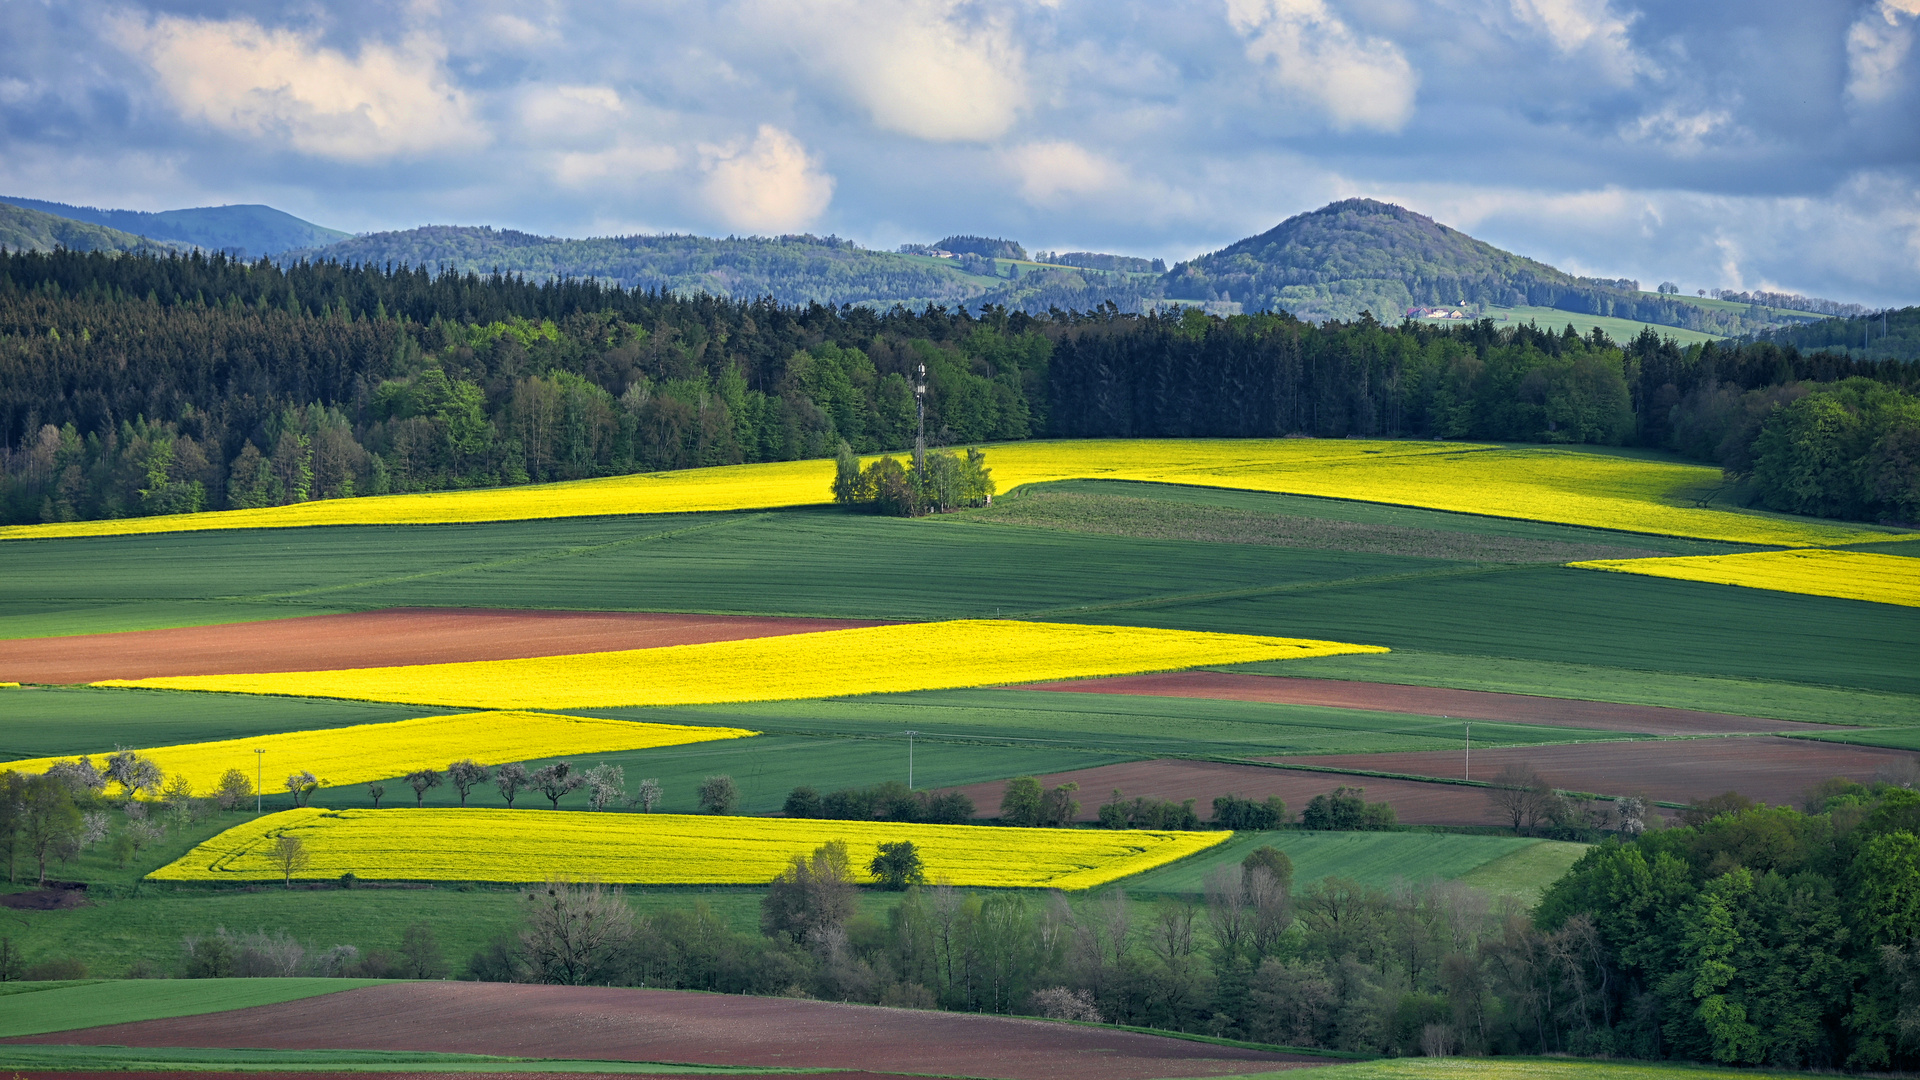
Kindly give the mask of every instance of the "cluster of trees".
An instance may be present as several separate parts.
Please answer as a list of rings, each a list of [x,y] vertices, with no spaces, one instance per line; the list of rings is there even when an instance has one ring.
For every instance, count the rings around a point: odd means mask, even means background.
[[[1837,352],[1861,361],[1920,361],[1920,307],[1907,307],[1871,313],[1860,311],[1833,313],[1846,316],[1761,332],[1755,338],[1783,347],[1806,351]]]
[[[1301,823],[1303,828],[1317,830],[1348,831],[1380,831],[1393,829],[1397,823],[1397,814],[1389,803],[1364,801],[1364,788],[1341,785],[1329,793],[1313,797],[1302,812]]]
[[[964,794],[956,792],[937,794],[912,789],[900,781],[894,780],[863,788],[846,788],[823,794],[810,786],[799,786],[790,791],[782,811],[785,817],[841,820],[874,820],[947,824],[967,824],[973,822],[975,806]]]
[[[807,307],[622,290],[586,281],[545,282],[363,266],[246,264],[219,257],[54,253],[0,253],[0,520],[8,523],[140,515],[393,492],[559,480],[715,464],[832,457],[843,442],[856,455],[900,450],[915,441],[914,385],[924,364],[929,442],[944,447],[1037,437],[1428,437],[1638,445],[1679,450],[1752,477],[1758,432],[1774,406],[1837,390],[1840,379],[1869,379],[1894,395],[1874,415],[1904,416],[1918,378],[1911,364],[1805,352],[1769,340],[1681,347],[1649,331],[1628,343],[1532,327],[1385,325],[1370,317],[1315,326],[1281,314],[1216,319],[1194,310],[1126,316],[1111,304],[1079,314]],[[1832,470],[1814,472],[1817,497],[1787,499],[1799,506],[1876,516],[1899,504],[1826,491]],[[1916,466],[1890,449],[1853,490],[1905,490]],[[937,467],[958,504],[965,461],[943,454]]]
[[[890,456],[883,456],[863,467],[849,444],[842,442],[836,457],[836,474],[832,489],[835,503],[881,514],[910,517],[990,504],[996,489],[982,451],[969,447],[964,456],[936,451],[923,453],[916,464],[906,465]]]
[[[23,863],[31,865],[39,884],[46,885],[50,867],[66,864],[88,849],[102,848],[115,863],[125,868],[140,851],[162,841],[172,830],[208,819],[214,812],[239,809],[255,796],[252,782],[238,770],[228,770],[213,794],[196,797],[192,783],[182,776],[167,777],[152,761],[130,751],[117,751],[98,766],[88,756],[58,762],[41,774],[25,774],[11,770],[0,772],[0,845],[5,847],[8,882],[16,882]]]

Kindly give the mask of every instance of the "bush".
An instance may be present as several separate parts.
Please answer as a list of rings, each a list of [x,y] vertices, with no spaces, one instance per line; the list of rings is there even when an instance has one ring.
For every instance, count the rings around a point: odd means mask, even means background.
[[[1202,827],[1194,807],[1195,800],[1189,799],[1179,803],[1138,797],[1125,802],[1119,789],[1115,788],[1109,801],[1098,809],[1098,820],[1104,828],[1121,829],[1197,830]]]
[[[1307,829],[1343,831],[1392,829],[1397,822],[1397,816],[1388,802],[1368,803],[1363,800],[1364,789],[1342,785],[1329,794],[1314,797],[1303,812],[1301,823]]]
[[[723,815],[729,813],[738,802],[739,794],[737,786],[732,778],[726,775],[715,775],[706,777],[697,790],[697,799],[701,808],[710,813]]]
[[[783,807],[783,816],[795,818],[814,818],[821,817],[821,799],[817,790],[805,785],[794,788],[790,793]]]
[[[887,781],[872,788],[848,788],[822,795],[810,786],[798,786],[790,792],[782,811],[787,817],[839,820],[876,820],[944,824],[967,824],[974,818],[975,808],[971,800],[958,791],[935,794],[914,791],[899,781]]]
[[[1213,824],[1219,828],[1235,830],[1271,830],[1288,823],[1286,803],[1276,795],[1260,801],[1229,794],[1213,800]]]
[[[21,975],[22,981],[58,981],[86,979],[88,972],[87,966],[83,961],[70,957],[45,960],[28,966]]]

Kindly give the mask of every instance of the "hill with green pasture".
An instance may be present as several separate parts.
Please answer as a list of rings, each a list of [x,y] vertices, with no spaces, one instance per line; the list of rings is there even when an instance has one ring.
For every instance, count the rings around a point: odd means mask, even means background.
[[[78,251],[120,252],[171,248],[176,246],[105,226],[74,220],[35,210],[0,202],[0,246],[15,251],[50,251],[57,247]]]

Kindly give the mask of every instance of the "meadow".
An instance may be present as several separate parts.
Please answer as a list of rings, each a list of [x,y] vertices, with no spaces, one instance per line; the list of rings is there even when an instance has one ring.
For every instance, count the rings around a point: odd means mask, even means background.
[[[368,880],[531,882],[560,877],[642,885],[767,884],[794,858],[832,841],[845,842],[857,875],[881,843],[909,840],[919,849],[928,880],[966,887],[1089,889],[1187,856],[1227,840],[1229,833],[1114,830],[1013,829],[886,822],[480,809],[456,810],[325,810],[312,808],[283,811],[231,827],[148,876],[151,881],[275,881],[286,872],[269,857],[272,847],[283,834],[302,839],[312,864],[293,873],[302,880],[329,880],[350,873]]]
[[[1549,865],[1568,866],[1586,852],[1586,845],[1520,837],[1422,832],[1376,833],[1287,830],[1271,832],[1238,832],[1228,842],[1179,863],[1148,872],[1128,882],[1130,893],[1192,895],[1202,893],[1207,876],[1220,866],[1238,864],[1257,848],[1271,846],[1285,853],[1292,862],[1295,890],[1332,875],[1380,888],[1400,882],[1415,884],[1437,879],[1472,881],[1475,875],[1512,856],[1527,853]],[[1523,887],[1527,879],[1515,875],[1512,880]],[[1531,879],[1533,883],[1549,875],[1536,873]],[[1511,889],[1491,890],[1510,894]]]
[[[227,979],[180,981],[114,981],[40,987],[46,984],[11,984],[0,1013],[0,1038],[37,1034],[93,1025],[202,1014],[303,999],[378,983],[373,979],[290,978],[286,979]]]
[[[1176,669],[1202,665],[1385,651],[1381,646],[1196,631],[1018,622],[961,620],[840,630],[635,650],[492,661],[252,675],[214,675],[104,681],[96,685],[325,697],[497,709],[576,709],[783,700],[1020,682]]]
[[[251,737],[290,731],[316,730],[396,721],[454,710],[324,699],[239,697],[228,695],[96,688],[77,686],[27,686],[0,696],[0,768],[15,759],[72,757],[77,754],[101,755],[122,747],[147,747]]]

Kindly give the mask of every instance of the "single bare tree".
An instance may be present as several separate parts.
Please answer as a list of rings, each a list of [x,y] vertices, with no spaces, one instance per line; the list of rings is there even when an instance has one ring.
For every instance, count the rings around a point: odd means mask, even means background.
[[[621,798],[625,792],[624,769],[619,764],[605,763],[585,772],[583,779],[588,790],[590,803],[595,811],[603,810],[608,804]]]
[[[282,871],[285,886],[290,889],[292,876],[310,866],[311,857],[303,841],[298,837],[282,833],[268,849],[267,854],[270,864]]]
[[[451,763],[446,770],[447,778],[459,793],[461,807],[466,806],[469,794],[472,789],[487,782],[491,777],[491,770],[486,766],[478,763],[469,757]]]
[[[530,773],[523,764],[509,763],[500,766],[495,772],[494,779],[495,785],[502,795],[508,807],[512,807],[518,792],[530,783]]]
[[[1525,763],[1510,763],[1495,776],[1488,791],[1491,812],[1508,823],[1516,832],[1531,827],[1543,817],[1549,808],[1553,790],[1532,766]]]
[[[549,799],[553,809],[557,811],[559,799],[586,785],[586,777],[574,772],[570,762],[560,761],[542,767],[531,774],[528,781],[529,785]]]
[[[307,806],[315,792],[322,783],[310,770],[302,770],[288,776],[285,782],[286,788],[293,796],[296,807]]]
[[[416,791],[416,807],[424,806],[424,795],[426,791],[442,785],[446,777],[438,770],[428,767],[410,772],[405,778],[406,783]]]
[[[386,793],[386,785],[379,783],[372,783],[368,785],[368,792],[374,803],[374,808],[379,808],[380,802]]]
[[[651,813],[663,796],[663,790],[657,778],[646,778],[641,781],[636,792],[636,800],[645,813]]]
[[[520,932],[521,958],[528,981],[580,986],[592,982],[605,971],[614,955],[633,935],[632,913],[618,889],[610,889],[595,880],[581,885],[557,878],[549,881],[543,889],[528,894],[528,926]]]

